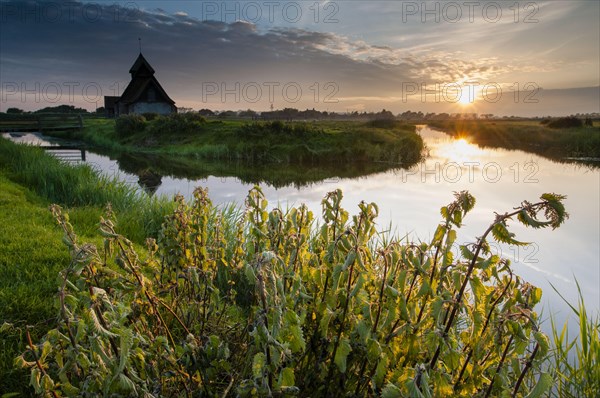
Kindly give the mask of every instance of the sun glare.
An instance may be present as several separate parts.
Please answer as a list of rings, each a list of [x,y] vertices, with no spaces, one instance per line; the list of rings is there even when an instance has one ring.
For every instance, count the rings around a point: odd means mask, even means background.
[[[443,157],[450,161],[456,162],[460,162],[471,161],[482,155],[483,151],[475,145],[470,143],[465,138],[461,138],[452,141],[442,146],[438,150],[438,154]]]
[[[472,105],[475,99],[471,92],[468,90],[463,90],[458,101],[459,104],[463,106],[467,106]]]

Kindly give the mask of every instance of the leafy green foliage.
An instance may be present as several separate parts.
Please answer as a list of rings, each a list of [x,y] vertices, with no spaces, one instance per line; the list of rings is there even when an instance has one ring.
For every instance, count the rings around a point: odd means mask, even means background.
[[[147,121],[142,115],[132,114],[126,114],[118,117],[115,122],[115,131],[118,137],[123,138],[128,136],[134,134],[144,131],[147,125]]]
[[[167,116],[156,116],[149,124],[147,134],[157,136],[161,135],[169,137],[180,135],[195,134],[201,132],[206,121],[202,116],[197,113],[185,113],[181,114],[171,114]]]
[[[538,317],[533,308],[541,298],[540,290],[514,276],[508,262],[490,253],[486,238],[499,224],[508,231],[506,221],[525,210],[529,217],[556,227],[562,222],[559,196],[544,196],[539,203],[525,204],[512,213],[498,216],[478,241],[463,250],[467,258],[454,258],[449,251],[457,236],[456,231],[476,201],[468,192],[455,193],[455,200],[442,210],[443,219],[431,243],[414,244],[380,236],[374,225],[379,210],[375,204],[360,202],[358,214],[351,217],[341,206],[342,194],[339,190],[328,193],[322,202],[322,225],[314,226],[312,213],[303,205],[284,212],[277,208],[269,211],[266,199],[258,187],[248,193],[245,212],[236,216],[213,207],[205,190],[196,189],[191,205],[178,195],[174,212],[165,218],[158,240],[148,239],[146,252],[141,254],[117,231],[111,210],[99,222],[104,247],[79,242],[65,214],[57,205],[52,208],[73,261],[59,274],[59,325],[16,359],[19,365],[30,369],[32,387],[45,395],[180,396],[381,396],[387,397],[490,396],[538,396],[549,390],[548,376],[541,373],[540,364],[548,354],[547,338],[537,329]],[[499,237],[513,236],[503,230]]]

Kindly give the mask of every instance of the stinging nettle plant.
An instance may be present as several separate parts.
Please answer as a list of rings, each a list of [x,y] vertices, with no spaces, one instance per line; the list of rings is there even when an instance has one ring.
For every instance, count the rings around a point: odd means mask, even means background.
[[[243,212],[231,208],[217,209],[211,204],[206,190],[196,189],[191,205],[176,195],[176,210],[165,218],[158,240],[149,239],[143,250],[118,233],[118,223],[109,207],[99,226],[104,242],[103,248],[79,242],[65,213],[57,206],[51,207],[71,254],[71,263],[59,276],[59,325],[35,344],[30,338],[28,350],[16,359],[17,364],[31,369],[31,384],[37,393],[52,397],[85,395],[159,397],[293,396],[408,397],[540,397],[550,389],[553,381],[540,365],[548,353],[548,338],[538,330],[538,317],[533,308],[541,300],[541,290],[525,282],[512,272],[509,261],[491,252],[488,237],[507,244],[521,245],[507,225],[512,220],[534,228],[559,227],[568,216],[562,203],[564,196],[544,193],[538,202],[524,202],[509,213],[499,214],[476,242],[461,246],[461,257],[454,258],[452,248],[464,218],[476,203],[468,192],[455,193],[454,201],[441,209],[442,220],[430,243],[413,243],[383,235],[376,231],[377,205],[360,202],[358,214],[352,217],[341,207],[342,191],[329,192],[322,201],[322,221],[318,226],[307,207],[268,210],[268,203],[259,187],[249,191]]]

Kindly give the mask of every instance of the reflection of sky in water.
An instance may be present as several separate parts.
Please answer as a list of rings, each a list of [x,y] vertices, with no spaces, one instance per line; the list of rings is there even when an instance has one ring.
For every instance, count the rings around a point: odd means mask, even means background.
[[[263,190],[272,207],[279,206],[284,208],[305,203],[317,216],[321,209],[320,202],[326,193],[338,188],[343,189],[345,208],[352,214],[356,213],[358,203],[362,200],[376,202],[380,210],[379,224],[381,229],[387,229],[391,221],[395,233],[402,235],[408,234],[414,239],[429,240],[435,227],[440,221],[439,208],[452,201],[452,191],[469,190],[477,199],[477,206],[468,216],[459,234],[459,242],[473,242],[494,219],[494,211],[503,212],[510,210],[525,199],[536,201],[542,193],[553,192],[569,195],[565,203],[571,218],[558,230],[535,230],[522,227],[513,222],[513,230],[519,240],[535,243],[527,248],[498,247],[504,256],[512,258],[515,273],[543,289],[546,320],[551,307],[561,324],[569,310],[550,286],[552,282],[571,303],[576,303],[577,293],[574,277],[579,280],[588,308],[593,311],[600,310],[600,204],[600,170],[591,170],[583,166],[555,163],[536,155],[500,149],[481,149],[462,140],[453,140],[443,133],[424,128],[421,132],[431,156],[423,163],[408,170],[391,171],[354,179],[333,179],[300,188],[289,187],[277,189],[263,185]],[[236,203],[243,205],[244,198],[252,186],[232,177],[212,177],[195,181],[164,176],[156,193],[171,196],[178,192],[189,198],[197,185],[207,187],[214,204]],[[89,164],[109,175],[116,176],[134,186],[138,186],[138,176],[121,172],[116,162],[104,156],[88,153],[87,158]],[[544,329],[549,330],[549,322],[545,322]]]

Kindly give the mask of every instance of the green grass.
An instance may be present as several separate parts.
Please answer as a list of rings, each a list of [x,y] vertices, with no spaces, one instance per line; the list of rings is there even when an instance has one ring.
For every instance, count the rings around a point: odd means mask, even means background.
[[[61,241],[61,232],[57,229],[50,213],[47,209],[48,203],[23,187],[8,180],[4,175],[0,175],[0,205],[2,209],[0,213],[0,255],[0,324],[6,322],[14,324],[16,328],[0,333],[0,392],[27,391],[22,387],[28,385],[28,374],[20,370],[13,369],[13,360],[25,348],[24,325],[32,325],[31,335],[40,337],[55,324],[56,310],[57,274],[69,261],[69,254]]]
[[[578,327],[576,337],[570,339],[568,326],[566,322],[560,330],[552,317],[552,340],[554,349],[550,365],[553,370],[555,383],[555,388],[552,395],[559,398],[592,397],[600,397],[600,318],[597,313],[594,319],[588,315],[578,282],[577,286],[579,294],[579,300],[576,307],[567,302],[557,290],[553,288],[569,306],[574,314]]]
[[[566,129],[554,129],[541,125],[536,121],[433,121],[428,123],[431,127],[439,129],[455,137],[464,137],[481,146],[486,147],[521,150],[532,153],[554,160],[563,160],[567,158],[600,158],[600,127],[586,127]]]

